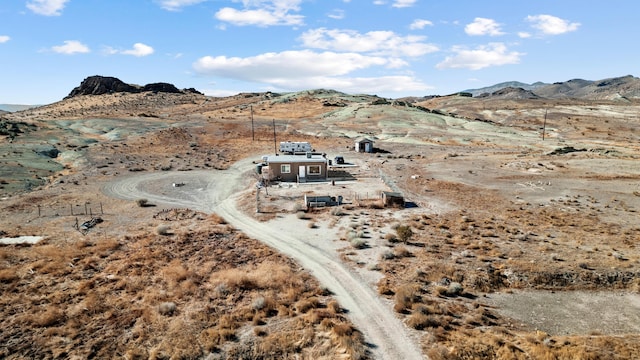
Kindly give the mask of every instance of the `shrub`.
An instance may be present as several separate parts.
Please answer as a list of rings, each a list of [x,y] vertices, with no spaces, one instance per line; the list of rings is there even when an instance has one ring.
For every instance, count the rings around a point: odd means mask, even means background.
[[[463,291],[463,287],[460,283],[456,282],[451,282],[453,283],[450,283],[446,291],[446,295],[449,296],[456,296],[460,295]]]
[[[170,229],[168,225],[159,225],[156,229],[157,234],[160,235],[170,235]]]
[[[411,315],[407,320],[407,325],[417,330],[422,330],[427,327],[436,327],[440,325],[431,315],[428,315],[418,311],[414,311]]]
[[[253,300],[252,304],[252,308],[257,311],[261,310],[265,307],[266,303],[266,299],[262,296],[260,296]]]
[[[419,301],[420,299],[418,291],[419,289],[417,285],[413,284],[407,284],[399,287],[395,293],[395,302],[394,309],[396,312],[403,313],[407,311],[407,309],[411,308],[413,304]]]
[[[141,199],[137,199],[136,202],[139,207],[145,207],[149,206],[149,204],[148,199],[142,198]]]
[[[384,252],[383,252],[380,257],[383,260],[390,260],[394,258],[395,258],[395,254],[392,252],[388,250]]]
[[[8,268],[0,270],[0,283],[8,283],[13,282],[13,281],[18,279],[18,276],[14,268]]]
[[[356,249],[363,249],[367,247],[367,243],[366,240],[359,238],[355,238],[350,241],[351,246]]]
[[[318,308],[320,305],[320,303],[318,299],[314,297],[309,298],[301,300],[297,302],[294,306],[298,313],[305,313],[312,309]]]
[[[394,249],[395,256],[399,258],[408,257],[414,256],[413,255],[406,247],[402,246],[399,246]]]
[[[158,308],[158,312],[162,315],[170,316],[171,315],[175,312],[176,308],[176,304],[173,302],[164,302],[160,304]]]
[[[40,327],[47,327],[52,326],[64,320],[65,315],[61,310],[55,307],[51,306],[43,312],[38,314],[34,314],[31,318],[33,324]]]
[[[407,243],[413,235],[413,232],[409,226],[405,225],[400,225],[395,229],[399,240],[403,242],[403,243]]]
[[[387,233],[384,238],[389,242],[391,243],[395,243],[399,241],[398,240],[395,234],[389,233]]]

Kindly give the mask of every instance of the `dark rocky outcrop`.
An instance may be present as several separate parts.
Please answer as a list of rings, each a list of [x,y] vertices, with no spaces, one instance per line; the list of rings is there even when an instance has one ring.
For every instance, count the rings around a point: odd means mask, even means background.
[[[60,153],[60,151],[55,147],[51,145],[44,145],[37,147],[34,150],[38,155],[50,158],[57,158]]]
[[[96,76],[89,76],[81,82],[80,86],[73,89],[65,99],[68,99],[76,96],[85,95],[98,95],[118,93],[138,93],[142,92],[167,93],[188,93],[203,94],[192,88],[180,90],[171,84],[161,82],[148,84],[143,86],[128,84],[114,77]]]
[[[140,92],[140,88],[123,82],[115,77],[92,76],[83,80],[80,86],[73,89],[65,99],[71,98],[75,96],[86,95],[100,95],[121,92],[135,93]]]
[[[143,87],[142,91],[160,92],[171,93],[183,93],[173,85],[168,83],[151,83],[153,84],[148,84]]]
[[[36,125],[27,124],[23,122],[14,122],[0,117],[0,136],[4,136],[8,137],[11,141],[21,134],[31,131],[36,130]]]

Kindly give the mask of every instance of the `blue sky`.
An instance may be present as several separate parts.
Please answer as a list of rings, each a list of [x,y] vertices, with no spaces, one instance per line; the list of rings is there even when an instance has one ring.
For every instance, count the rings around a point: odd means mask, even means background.
[[[226,96],[244,92],[282,92],[321,88],[395,98],[412,95],[446,94],[470,88],[478,88],[506,81],[555,82],[578,78],[593,80],[639,73],[640,58],[634,37],[640,32],[640,2],[636,0],[456,0],[163,0],[1,0],[0,12],[0,103],[19,104],[46,104],[61,100],[86,77],[94,75],[113,76],[129,83],[142,85],[155,82],[169,82],[180,88],[193,88],[212,96]]]

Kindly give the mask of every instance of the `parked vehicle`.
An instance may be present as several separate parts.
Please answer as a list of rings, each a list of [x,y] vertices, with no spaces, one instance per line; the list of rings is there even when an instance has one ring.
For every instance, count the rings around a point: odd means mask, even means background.
[[[309,142],[297,142],[285,141],[280,143],[279,151],[285,153],[295,154],[311,152],[313,150]]]

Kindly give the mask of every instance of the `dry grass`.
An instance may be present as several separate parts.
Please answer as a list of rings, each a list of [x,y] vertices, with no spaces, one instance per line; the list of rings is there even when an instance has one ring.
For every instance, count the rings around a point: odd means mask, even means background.
[[[434,127],[425,132],[421,125],[391,130],[427,145],[378,142],[392,152],[375,168],[389,174],[410,200],[425,201],[412,211],[427,211],[441,200],[460,210],[407,216],[403,221],[415,233],[405,247],[413,256],[387,255],[378,270],[383,274],[378,293],[393,299],[409,327],[425,329],[422,343],[431,359],[585,359],[636,358],[640,341],[637,336],[610,336],[552,337],[509,325],[472,299],[484,292],[513,289],[638,289],[636,209],[619,194],[598,202],[575,198],[553,199],[550,206],[538,206],[537,201],[515,199],[510,186],[550,175],[574,181],[589,180],[603,189],[639,179],[637,174],[600,173],[595,168],[576,174],[572,157],[535,155],[546,151],[542,143],[503,145],[470,133],[470,141],[462,142]],[[195,235],[179,234],[172,239],[142,232],[140,228],[117,230],[124,233],[81,239],[67,233],[68,221],[47,224],[33,215],[33,204],[51,202],[50,192],[3,202],[2,214],[12,214],[1,229],[15,235],[46,230],[58,241],[29,247],[0,246],[0,283],[3,324],[0,334],[0,357],[20,358],[111,358],[116,353],[131,358],[193,358],[213,350],[218,357],[275,359],[359,357],[362,342],[356,341],[348,351],[336,350],[359,336],[343,320],[330,302],[290,262],[220,226]],[[247,154],[271,151],[271,119],[288,122],[277,130],[282,134],[313,142],[317,147],[343,151],[353,143],[346,137],[302,135],[323,132],[328,128],[315,117],[328,111],[321,100],[310,96],[295,101],[295,106],[264,100],[260,94],[245,94],[223,99],[166,95],[167,103],[135,94],[119,96],[84,97],[24,114],[30,119],[108,117],[123,114],[168,114],[167,118],[151,120],[166,125],[192,119],[195,110],[205,121],[193,127],[172,127],[122,142],[96,143],[89,152],[89,170],[65,169],[64,185],[51,185],[51,192],[75,189],[74,200],[100,192],[87,188],[89,171],[99,162],[102,176],[113,176],[123,168],[168,170],[223,169]],[[557,131],[558,140],[621,150],[618,156],[636,161],[637,148],[632,116],[611,117],[594,115],[548,118]],[[493,112],[493,121],[517,130],[538,131],[541,107],[575,105],[571,101],[529,102],[469,100],[451,105],[459,115],[472,119]],[[556,168],[541,174],[503,172],[503,164],[515,160]],[[362,121],[340,124],[351,133],[387,131],[361,117]],[[277,278],[283,286],[253,275],[256,271],[268,274],[273,263],[288,266]],[[251,141],[251,130],[246,124],[250,104],[257,104],[257,141]],[[590,150],[577,159],[616,160]],[[423,104],[432,110],[447,106],[445,96]],[[426,171],[426,162],[447,166],[448,174]],[[451,282],[459,282],[466,293],[447,297]],[[277,216],[277,208],[268,206],[260,217],[264,221]],[[307,307],[313,297],[320,302],[299,315],[293,306]],[[381,205],[375,200],[361,202],[374,213]],[[176,304],[170,316],[161,309],[167,302]],[[594,105],[621,109],[620,103],[605,102]],[[147,210],[129,202],[126,208],[139,213]],[[354,215],[358,204],[348,204],[341,208]],[[398,173],[421,175],[416,179],[395,177]],[[224,220],[211,216],[210,224],[224,224]],[[483,177],[483,173],[501,173],[501,178]],[[637,103],[623,110],[636,114]],[[382,106],[386,118],[392,108]],[[592,102],[577,105],[591,108]],[[261,261],[271,264],[261,269]]]
[[[1,310],[3,319],[0,340],[5,346],[0,348],[0,357],[11,359],[25,358],[86,357],[111,358],[119,353],[135,358],[197,358],[206,356],[211,351],[233,358],[235,354],[245,353],[251,358],[291,358],[297,354],[322,354],[332,359],[345,352],[345,348],[364,349],[361,337],[351,336],[350,342],[318,336],[323,318],[344,321],[338,307],[308,274],[300,271],[295,264],[264,246],[233,232],[223,225],[212,224],[198,232],[181,232],[171,238],[152,233],[140,233],[120,239],[85,240],[81,243],[46,243],[30,246],[5,246],[0,249],[4,268],[0,270]],[[246,328],[255,328],[249,337],[239,335]],[[347,350],[359,355],[361,350]]]
[[[621,231],[617,225],[603,221],[595,211],[568,213],[560,207],[543,207],[511,205],[498,196],[460,184],[432,182],[428,185],[448,199],[458,199],[467,211],[460,213],[447,213],[425,219],[415,216],[409,220],[414,233],[410,241],[426,245],[421,248],[406,246],[385,259],[381,271],[386,277],[377,284],[379,293],[394,297],[394,310],[404,315],[407,326],[420,330],[426,330],[427,354],[433,359],[459,359],[482,358],[505,359],[543,359],[612,358],[611,350],[586,345],[596,338],[623,354],[631,354],[637,350],[637,336],[610,337],[548,337],[542,340],[527,336],[528,328],[504,330],[509,322],[473,301],[474,294],[512,288],[573,289],[635,289],[638,272],[633,265],[628,271],[622,269],[624,253],[634,253],[633,245],[623,239],[636,232],[632,230]],[[602,245],[602,236],[616,237],[616,246]],[[575,201],[561,201],[560,206],[577,207]],[[402,257],[400,253],[412,253],[413,258]],[[452,262],[448,254],[460,254]],[[415,272],[415,266],[420,266],[420,275]],[[550,237],[546,236],[547,231],[556,235]],[[598,244],[591,247],[584,244]]]

